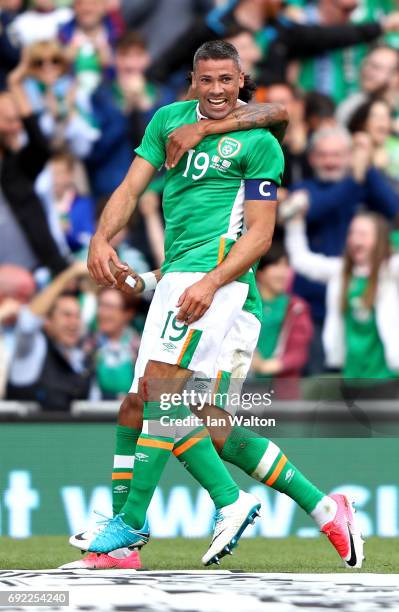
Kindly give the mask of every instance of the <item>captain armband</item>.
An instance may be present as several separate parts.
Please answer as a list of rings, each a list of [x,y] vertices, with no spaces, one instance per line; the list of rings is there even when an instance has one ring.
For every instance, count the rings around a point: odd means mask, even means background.
[[[278,185],[274,181],[261,179],[245,179],[245,200],[256,200],[277,201],[277,193]]]

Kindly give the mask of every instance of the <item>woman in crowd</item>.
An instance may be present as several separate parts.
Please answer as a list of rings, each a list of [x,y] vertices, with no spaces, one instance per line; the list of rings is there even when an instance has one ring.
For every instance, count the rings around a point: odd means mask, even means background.
[[[399,290],[399,256],[390,254],[389,231],[388,224],[382,216],[371,212],[360,212],[352,219],[348,234],[343,257],[330,257],[309,251],[303,218],[299,215],[286,224],[286,246],[294,269],[309,279],[327,284],[326,306],[327,310],[323,333],[323,340],[327,364],[331,368],[341,368],[347,397],[399,397],[399,314],[398,306]]]
[[[376,98],[361,105],[353,115],[348,126],[350,131],[355,134],[360,132],[365,133],[369,136],[373,150],[373,165],[385,173],[395,184],[399,192],[399,137],[393,132],[394,122],[393,112],[387,101],[383,99]]]
[[[9,76],[9,83],[21,82],[23,85],[34,113],[38,115],[42,132],[49,140],[53,148],[68,147],[70,151],[79,157],[85,157],[90,150],[93,142],[98,136],[97,130],[91,125],[90,116],[87,112],[87,101],[82,99],[76,86],[74,78],[70,73],[66,52],[56,40],[36,42],[23,50],[20,64]]]

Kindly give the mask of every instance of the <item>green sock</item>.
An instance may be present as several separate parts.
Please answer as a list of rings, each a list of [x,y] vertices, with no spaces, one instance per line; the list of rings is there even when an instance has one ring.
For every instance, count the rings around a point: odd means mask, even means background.
[[[195,428],[189,433],[180,439],[177,439],[174,446],[173,453],[200,485],[208,491],[217,509],[235,502],[239,494],[239,488],[232,478],[226,467],[221,460],[214,446],[206,428],[202,425]],[[193,414],[186,408],[186,412],[185,416]],[[181,409],[179,412],[179,418],[183,418]],[[176,436],[178,438],[179,432],[177,429]]]
[[[255,479],[278,491],[286,494],[298,503],[307,513],[311,513],[319,502],[324,498],[325,494],[307,480],[299,470],[289,462],[287,458],[277,446],[272,442],[243,427],[235,426],[226,441],[221,453],[223,459],[239,467]]]
[[[136,449],[136,444],[140,434],[138,429],[117,425],[116,428],[116,437],[114,461],[112,476],[112,507],[114,516],[119,513],[122,507],[126,502],[130,488],[133,473],[134,457]]]
[[[131,482],[130,490],[126,501],[120,512],[124,514],[123,520],[135,529],[141,529],[144,524],[148,507],[167,461],[173,449],[174,441],[174,430],[160,425],[160,417],[166,415],[165,411],[160,409],[160,402],[144,402],[143,421],[143,431],[151,430],[151,434],[141,432],[137,442],[135,459],[134,478]],[[174,419],[177,409],[173,407],[168,411],[167,416]]]

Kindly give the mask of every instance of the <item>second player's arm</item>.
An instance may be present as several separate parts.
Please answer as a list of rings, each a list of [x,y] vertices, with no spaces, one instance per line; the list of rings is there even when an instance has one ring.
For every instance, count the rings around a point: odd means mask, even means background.
[[[245,223],[248,231],[240,237],[232,247],[225,260],[213,270],[208,273],[199,281],[184,291],[177,305],[180,309],[177,318],[192,323],[202,317],[212,302],[215,292],[221,287],[235,280],[250,269],[253,264],[270,248],[275,226],[277,205],[276,201],[264,201],[250,200],[245,202]]]
[[[193,148],[207,136],[235,131],[244,131],[259,128],[268,129],[277,139],[281,143],[283,139],[289,122],[288,113],[282,104],[260,103],[243,105],[235,109],[224,119],[212,120],[207,119],[179,127],[170,134],[168,140],[166,165],[170,168],[175,167],[184,153]]]
[[[100,218],[96,232],[91,241],[88,258],[88,268],[91,275],[98,284],[105,285],[114,285],[116,280],[110,269],[109,263],[111,260],[117,268],[122,270],[126,268],[120,261],[116,252],[109,243],[112,239],[128,222],[137,204],[138,199],[151,181],[156,170],[150,163],[138,155],[133,162],[125,178],[112,195],[105,207]]]

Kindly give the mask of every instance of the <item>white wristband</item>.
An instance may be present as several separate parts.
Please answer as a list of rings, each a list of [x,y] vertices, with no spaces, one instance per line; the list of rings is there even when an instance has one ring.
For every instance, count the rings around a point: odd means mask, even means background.
[[[156,287],[158,282],[156,277],[154,273],[152,272],[148,272],[140,275],[142,280],[143,280],[144,286],[144,287],[143,291],[151,291],[155,290]]]

